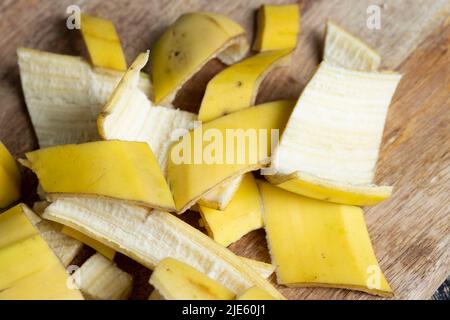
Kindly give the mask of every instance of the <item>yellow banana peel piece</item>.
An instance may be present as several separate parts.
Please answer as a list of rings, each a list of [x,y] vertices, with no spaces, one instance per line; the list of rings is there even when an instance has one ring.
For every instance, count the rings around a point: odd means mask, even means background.
[[[346,69],[323,61],[301,95],[292,113],[272,158],[272,167],[276,173],[266,177],[271,183],[295,193],[322,200],[352,205],[373,205],[389,197],[392,191],[391,187],[373,185],[373,180],[387,112],[401,75],[393,72],[369,72]]]
[[[259,184],[264,210],[263,214],[267,238],[273,264],[277,265],[276,274],[278,283],[290,286],[317,286],[343,288],[361,291],[376,295],[391,296],[392,292],[379,266],[373,250],[364,219],[363,210],[358,207],[331,203],[304,197],[290,192],[261,181]]]
[[[38,231],[28,219],[24,210],[30,210],[21,204],[14,207],[0,215],[0,300],[41,299],[84,299],[78,290],[68,288],[68,282],[69,276],[60,262],[38,233]]]
[[[138,142],[110,141],[101,141],[75,145],[67,145],[51,147],[26,153],[26,159],[21,162],[34,171],[37,175],[43,189],[50,199],[71,196],[104,197],[127,201],[149,207],[162,208],[169,210],[174,210],[173,198],[159,166],[152,152],[146,143]]]
[[[202,125],[183,137],[180,141],[172,146],[169,157],[167,178],[174,197],[177,212],[182,213],[192,206],[206,193],[217,186],[247,172],[259,169],[266,165],[270,156],[273,130],[278,132],[283,129],[292,109],[292,102],[283,100],[266,103],[252,108],[248,108],[217,119]]]
[[[20,172],[16,163],[15,160],[1,141],[0,142],[0,208],[4,208],[8,206],[20,198],[21,178]]]
[[[237,300],[274,300],[274,297],[272,296],[264,290],[256,286],[255,286],[251,288],[250,288],[237,298]]]
[[[151,77],[154,84],[154,103],[163,105],[171,103],[177,92],[189,78],[202,68],[210,59],[217,57],[225,63],[230,64],[242,59],[248,50],[248,45],[243,28],[233,21],[222,15],[204,12],[182,14],[164,33],[151,48]]]
[[[104,68],[107,68],[121,71],[125,71],[127,68],[125,57],[121,45],[119,37],[113,24],[110,20],[103,19],[85,14],[81,14],[81,32],[93,65]]]
[[[235,298],[235,294],[224,286],[210,278],[193,267],[187,264],[172,258],[165,258],[155,268],[150,278],[149,283],[154,286],[159,295],[166,300],[231,300]]]
[[[275,68],[285,66],[290,62],[290,57],[291,49],[262,52],[250,57],[227,68],[222,71],[209,81],[200,107],[198,119],[203,122],[207,122],[228,114],[254,105],[259,86],[267,75]]]
[[[116,254],[115,250],[94,239],[93,239],[78,231],[74,229],[64,225],[61,231],[62,233],[71,237],[77,240],[94,249],[102,255],[112,261],[114,260],[115,252]]]
[[[365,43],[342,28],[332,21],[328,19],[326,27],[326,31],[323,60],[331,64],[354,70],[369,71],[376,71],[379,67],[381,63],[381,57],[378,52],[370,47]]]
[[[293,4],[289,5],[263,5],[258,12],[257,17],[257,34],[253,46],[253,50],[258,51],[276,50],[285,49],[293,49],[296,47],[298,34],[300,31],[300,10],[298,4]]]
[[[224,211],[217,210],[199,205],[199,210],[206,229],[209,236],[222,245],[227,246],[239,239],[249,232],[263,227],[261,208],[261,203],[258,188],[252,173],[246,173],[238,189],[230,203]]]
[[[18,48],[17,51],[21,82],[26,104],[40,147],[46,147],[56,145],[85,142],[99,140],[96,122],[97,116],[104,106],[123,75],[123,73],[115,70],[100,68],[94,68],[82,58],[78,57],[52,53],[25,48]],[[149,75],[141,73],[139,80],[139,88],[146,94],[150,95],[152,90]]]
[[[337,203],[353,205],[374,205],[389,198],[393,192],[393,187],[389,186],[363,185],[357,185],[345,184],[319,178],[315,176],[300,172],[296,172],[286,176],[266,176],[267,180],[278,187],[289,191],[295,193],[316,199]]]

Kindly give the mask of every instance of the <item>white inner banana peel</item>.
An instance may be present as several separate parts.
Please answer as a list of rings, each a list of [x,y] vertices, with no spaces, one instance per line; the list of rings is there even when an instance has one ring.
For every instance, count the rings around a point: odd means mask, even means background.
[[[304,197],[281,189],[265,182],[259,184],[264,210],[263,214],[267,239],[273,264],[277,265],[276,274],[278,283],[290,286],[317,286],[343,288],[362,291],[372,294],[387,296],[393,295],[389,285],[381,271],[374,253],[364,219],[363,210],[358,207],[331,203]]]
[[[165,258],[157,265],[152,274],[149,281],[154,287],[159,300],[162,298],[166,300],[231,300],[235,298],[235,294],[220,283],[210,278],[193,267],[187,264],[172,258]]]
[[[0,300],[58,299],[83,299],[81,293],[75,289],[70,289],[67,285],[69,277],[61,263],[39,234],[39,232],[28,218],[25,212],[26,208],[24,205],[20,204],[5,212],[0,215]]]
[[[16,201],[20,198],[21,178],[20,172],[14,158],[9,152],[2,142],[0,140],[0,208],[4,208]]]
[[[107,102],[103,110],[99,115],[97,122],[100,135],[103,139],[110,140],[140,141],[148,144],[157,158],[160,166],[164,173],[166,172],[167,155],[170,146],[175,140],[172,134],[193,129],[196,125],[197,115],[192,113],[159,106],[155,106],[139,88],[140,71],[147,63],[149,54],[146,52],[139,55],[125,74]]]
[[[380,187],[372,184],[387,111],[393,95],[401,77],[398,73],[389,72],[384,73],[355,71],[331,65],[324,61],[320,65],[315,74],[302,93],[288,122],[272,159],[272,164],[276,171],[275,175],[265,176],[269,181],[284,189],[310,197],[333,202],[355,205],[372,205],[390,196],[392,187]]]
[[[123,271],[119,268],[110,260],[99,253],[96,253],[84,262],[82,266],[75,271],[72,276],[76,284],[81,291],[87,298],[97,300],[124,300],[128,299],[132,291],[133,283],[133,279],[131,275]]]
[[[236,294],[241,293],[251,286],[257,285],[266,290],[276,298],[283,299],[282,295],[266,280],[259,275],[250,265],[243,261],[229,250],[218,244],[198,230],[192,227],[176,217],[166,212],[156,211],[149,212],[144,208],[106,200],[69,198],[65,199],[59,199],[46,208],[43,217],[67,225],[107,245],[152,269],[163,259],[169,257],[179,260],[190,265],[214,280],[220,283]]]
[[[361,40],[340,27],[332,21],[328,19],[326,27],[326,31],[323,60],[328,62],[330,64],[353,70],[368,71],[377,71],[381,63],[381,56],[373,49]]]
[[[154,85],[154,100],[156,104],[163,105],[170,104],[174,99],[178,90],[182,87],[184,83],[203,67],[208,61],[216,57],[226,64],[231,64],[242,59],[248,51],[249,46],[245,37],[245,30],[235,22],[224,16],[217,14],[205,12],[196,12],[182,15],[168,28],[152,47],[151,52],[152,81]]]
[[[58,54],[18,47],[17,51],[20,74],[25,100],[40,147],[45,147],[63,144],[87,142],[100,139],[97,131],[96,120],[98,115],[124,73],[110,69],[94,68],[82,58],[78,57]],[[139,88],[146,94],[151,94],[151,85],[149,76],[141,73],[139,80]]]
[[[220,211],[199,205],[199,210],[206,229],[210,237],[225,247],[238,240],[249,232],[263,227],[260,198],[258,188],[252,173],[245,174],[242,182],[239,188],[230,203],[224,211]]]
[[[273,130],[282,130],[292,109],[292,101],[274,101],[233,113],[201,125],[186,135],[178,142],[172,146],[169,157],[167,178],[174,197],[177,212],[182,213],[191,207],[210,190],[247,172],[259,169],[266,165],[270,156]],[[204,142],[210,134],[212,138],[209,143]]]
[[[55,146],[26,153],[26,159],[21,162],[35,172],[44,191],[49,199],[72,196],[82,196],[99,198],[104,197],[131,202],[145,206],[170,210],[174,210],[173,198],[155,157],[147,144],[140,142],[112,141],[100,141],[74,145]]]
[[[117,70],[121,71],[125,71],[127,68],[125,57],[122,48],[119,37],[112,22],[108,20],[84,14],[81,14],[81,22],[80,26],[82,35],[90,56],[93,65],[104,68]]]

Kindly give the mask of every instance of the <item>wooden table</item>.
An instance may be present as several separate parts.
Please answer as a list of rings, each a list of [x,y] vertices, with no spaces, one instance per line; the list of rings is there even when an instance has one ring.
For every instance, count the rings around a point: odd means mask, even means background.
[[[306,0],[300,2],[302,9],[302,29],[300,39],[290,67],[274,71],[264,82],[258,96],[258,102],[282,98],[297,98],[320,60],[325,20],[331,18],[378,49],[383,58],[383,68],[395,69],[404,75],[391,105],[385,130],[376,179],[379,184],[395,185],[395,192],[391,199],[366,210],[366,219],[377,257],[398,298],[405,299],[428,299],[450,273],[450,198],[450,81],[450,35],[449,0]],[[62,1],[7,0],[0,3],[0,138],[16,157],[22,156],[24,152],[38,147],[22,95],[15,51],[19,45],[60,53],[86,56],[79,32],[67,30],[65,26],[67,5],[78,4],[85,12],[114,20],[130,63],[139,52],[148,49],[165,28],[181,14],[188,11],[207,10],[222,13],[241,23],[248,31],[249,40],[253,37],[255,11],[262,3],[283,1],[194,1],[149,0],[101,1],[66,0]],[[182,89],[175,103],[180,108],[197,111],[207,81],[224,66],[217,61],[212,61]],[[362,293],[333,289],[279,288],[288,297],[294,299],[367,299],[372,297]],[[236,253],[269,262],[264,233],[260,230],[249,234],[230,247]],[[136,275],[134,298],[145,297],[151,289],[146,283],[151,272],[119,254],[118,264]],[[370,30],[366,25],[367,9],[370,4],[379,5],[381,10],[381,30]],[[28,172],[24,172],[24,201],[31,202],[35,197],[36,179]],[[193,212],[185,217],[191,221],[199,219]]]

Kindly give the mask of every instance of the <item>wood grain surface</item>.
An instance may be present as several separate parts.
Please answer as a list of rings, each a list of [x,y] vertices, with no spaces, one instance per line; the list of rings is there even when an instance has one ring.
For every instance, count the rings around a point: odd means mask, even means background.
[[[376,183],[394,185],[395,190],[391,199],[365,210],[368,227],[377,257],[398,299],[429,299],[450,273],[450,51],[450,0],[307,0],[299,2],[302,8],[302,32],[290,67],[274,71],[263,83],[257,99],[257,103],[280,98],[297,98],[320,60],[325,20],[330,18],[364,39],[381,53],[383,59],[382,68],[397,70],[404,75],[390,109],[385,129],[376,178]],[[290,1],[205,1],[186,0],[180,1],[162,0],[158,1],[136,0],[121,1],[31,0],[7,0],[0,3],[0,138],[17,158],[38,147],[22,95],[15,51],[18,45],[66,54],[87,56],[79,32],[67,30],[65,23],[67,5],[78,4],[84,12],[110,19],[116,24],[129,63],[138,53],[149,48],[166,27],[182,13],[201,10],[222,13],[234,19],[247,29],[249,40],[253,39],[256,9],[263,3],[282,3]],[[175,106],[197,112],[207,81],[224,67],[220,62],[213,60],[187,83],[175,100]],[[370,295],[346,290],[317,288],[278,288],[290,299],[371,299]],[[250,233],[229,248],[238,254],[264,261],[270,261],[263,230]],[[146,298],[151,289],[147,283],[150,271],[119,254],[116,260],[120,266],[135,275],[135,288],[132,298]],[[370,30],[366,27],[367,7],[374,4],[381,7],[381,30]],[[30,172],[24,170],[24,201],[31,203],[35,198],[36,180]],[[197,214],[191,212],[182,217],[195,224],[198,219]],[[93,250],[87,250],[73,263],[81,263]]]

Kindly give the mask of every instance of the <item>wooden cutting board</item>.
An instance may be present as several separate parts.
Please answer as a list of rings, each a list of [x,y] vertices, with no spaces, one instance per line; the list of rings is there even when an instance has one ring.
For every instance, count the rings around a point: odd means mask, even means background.
[[[377,257],[398,299],[428,299],[450,273],[450,80],[450,34],[450,0],[306,0],[299,2],[302,8],[302,29],[298,45],[289,68],[274,71],[264,82],[258,96],[258,103],[279,98],[297,98],[321,59],[321,54],[325,20],[330,18],[365,40],[380,52],[383,58],[383,67],[399,71],[404,75],[390,108],[384,135],[376,179],[378,184],[395,185],[393,197],[377,206],[366,209],[366,219]],[[66,7],[76,3],[83,11],[113,20],[118,30],[129,62],[140,52],[149,48],[155,40],[180,14],[190,11],[212,11],[224,14],[236,20],[247,29],[249,39],[253,39],[256,9],[263,3],[284,3],[284,1],[196,1],[192,0],[176,1],[169,0],[151,1],[142,0],[116,1],[36,1],[2,1],[0,8],[0,138],[16,157],[22,156],[24,152],[37,148],[36,139],[26,109],[21,90],[15,50],[19,45],[60,53],[86,56],[81,38],[77,31],[70,31],[65,27]],[[224,66],[217,61],[212,61],[182,89],[175,103],[180,108],[197,111],[207,81]],[[369,295],[345,290],[316,288],[279,288],[290,299],[369,299]],[[260,230],[250,233],[230,248],[238,254],[270,262],[266,246],[264,231]],[[147,284],[149,271],[119,255],[118,264],[136,274],[134,298],[145,298],[150,289]],[[381,29],[370,30],[366,25],[368,6],[379,5],[381,16]],[[24,201],[31,202],[35,197],[36,179],[28,172],[24,172]],[[185,218],[191,221],[197,220],[198,216],[191,212]]]

